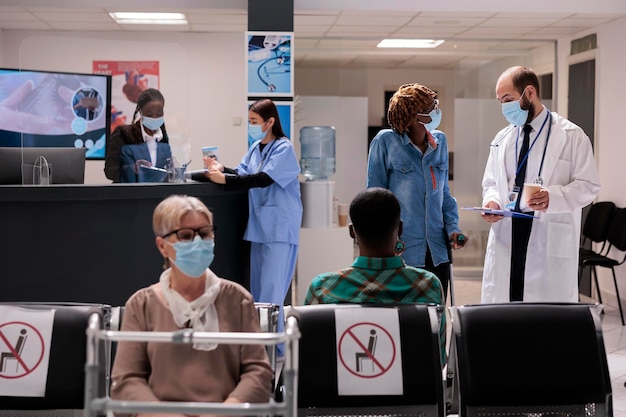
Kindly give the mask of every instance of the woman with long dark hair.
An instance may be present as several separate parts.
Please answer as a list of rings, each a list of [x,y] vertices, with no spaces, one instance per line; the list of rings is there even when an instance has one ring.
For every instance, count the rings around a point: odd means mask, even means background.
[[[226,168],[214,158],[205,159],[205,163],[209,171],[206,175],[211,181],[225,185],[225,189],[249,189],[249,219],[244,238],[251,242],[251,263],[250,290],[256,301],[272,303],[281,306],[281,317],[279,321],[279,332],[282,328],[282,305],[290,285],[295,268],[302,217],[302,204],[298,177],[300,169],[292,143],[284,134],[275,104],[269,98],[255,101],[249,108],[249,134],[255,141],[237,167],[233,169]],[[279,357],[282,352],[279,345]]]

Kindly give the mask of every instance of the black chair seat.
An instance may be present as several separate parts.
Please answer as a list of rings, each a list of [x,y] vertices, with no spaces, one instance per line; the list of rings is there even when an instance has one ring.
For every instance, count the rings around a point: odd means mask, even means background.
[[[614,259],[608,258],[604,256],[596,254],[592,254],[582,261],[582,266],[598,266],[602,267],[609,268],[616,266],[620,264],[620,262]]]
[[[593,256],[598,255],[598,253],[590,249],[584,248],[580,248],[579,251],[579,264],[582,265],[584,260],[588,258]]]
[[[452,307],[451,311],[457,356],[460,400],[460,415],[464,417],[485,417],[553,415],[612,417],[612,390],[606,354],[597,306],[584,304],[508,303]]]

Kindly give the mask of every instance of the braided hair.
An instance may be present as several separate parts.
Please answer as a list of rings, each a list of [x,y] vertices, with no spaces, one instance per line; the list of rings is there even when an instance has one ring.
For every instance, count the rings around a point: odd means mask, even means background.
[[[141,111],[144,106],[150,102],[155,101],[160,101],[164,104],[165,100],[163,95],[159,90],[152,88],[147,88],[141,92],[137,100],[137,105],[133,115],[133,122],[138,121],[138,115]],[[163,134],[163,138],[164,142],[168,142],[168,137],[165,126],[165,123],[162,124],[161,129]]]
[[[416,83],[401,85],[389,101],[389,106],[387,115],[388,123],[393,129],[399,133],[403,133],[408,132],[410,126],[416,118],[418,113],[424,113],[431,100],[436,97],[436,93],[425,86]]]

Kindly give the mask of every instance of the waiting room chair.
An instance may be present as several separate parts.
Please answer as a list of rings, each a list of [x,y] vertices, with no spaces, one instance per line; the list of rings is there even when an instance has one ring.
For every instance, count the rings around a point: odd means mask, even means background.
[[[508,303],[450,307],[457,354],[460,402],[459,412],[461,417],[524,416],[556,416],[579,417],[612,416],[612,391],[598,305],[580,304],[558,304]]]
[[[427,305],[393,305],[342,304],[334,305],[293,306],[289,315],[297,318],[301,334],[298,391],[298,416],[391,415],[441,417],[445,415],[442,368],[439,339],[439,307]]]
[[[596,283],[598,294],[601,294],[598,282],[596,267],[602,267],[611,269],[622,324],[626,326],[615,271],[615,267],[623,264],[626,260],[626,208],[618,208],[615,212],[613,220],[610,227],[607,240],[609,244],[608,249],[605,250],[604,254],[600,253],[588,254],[580,260],[581,267],[591,266],[592,276]],[[608,256],[612,248],[624,253],[620,260]],[[599,301],[602,301],[599,295]]]
[[[9,396],[0,396],[0,417],[17,416],[23,417],[28,416],[74,416],[81,415],[84,404],[84,367],[86,359],[86,328],[90,314],[96,313],[102,317],[102,323],[107,324],[111,308],[107,305],[72,303],[0,303],[1,306],[18,307],[17,318],[11,323],[21,323],[27,331],[23,332],[26,337],[22,341],[22,350],[38,349],[42,348],[50,354],[45,387],[45,395],[41,397],[23,396],[16,394]],[[23,319],[19,318],[22,311],[50,311],[54,311],[50,344],[47,349],[35,333],[38,325],[31,323],[33,319],[24,315]],[[5,362],[10,368],[5,367],[1,374],[16,367],[18,361],[5,355]],[[33,369],[33,363],[23,356],[18,369]],[[7,341],[3,338],[0,344],[0,352],[7,352]],[[5,335],[10,323],[1,323],[0,331]],[[104,391],[106,376],[104,372],[98,375]],[[8,343],[15,347],[20,343],[13,338]],[[102,361],[107,362],[105,354],[106,350],[102,349]],[[15,375],[25,374],[25,371],[16,373]]]
[[[584,261],[589,258],[601,254],[606,255],[610,246],[608,243],[608,238],[611,226],[616,210],[616,206],[613,202],[607,201],[603,201],[592,204],[587,212],[582,228],[582,240],[579,251],[579,281],[584,267]],[[595,274],[595,267],[592,267],[592,276],[598,295],[599,302],[602,303],[602,299],[597,278]],[[600,250],[595,251],[591,248],[586,247],[591,243],[601,244]]]

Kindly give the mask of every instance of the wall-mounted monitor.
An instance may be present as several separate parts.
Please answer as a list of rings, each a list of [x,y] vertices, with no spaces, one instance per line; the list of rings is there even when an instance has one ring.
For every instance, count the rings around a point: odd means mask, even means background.
[[[107,137],[110,133],[111,105],[111,77],[107,75],[13,69],[0,69],[0,147],[61,147],[84,148],[86,159],[104,159]]]

